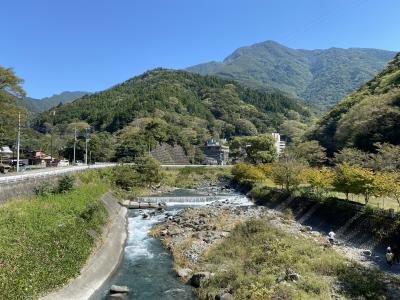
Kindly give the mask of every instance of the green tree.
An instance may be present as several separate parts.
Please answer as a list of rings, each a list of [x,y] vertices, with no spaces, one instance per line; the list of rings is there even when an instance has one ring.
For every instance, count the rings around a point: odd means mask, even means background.
[[[365,199],[365,203],[367,204],[371,196],[379,194],[379,188],[376,184],[374,173],[370,170],[363,168],[355,166],[350,166],[346,164],[341,164],[336,167],[336,172],[334,180],[333,185],[336,191],[345,193],[347,201],[350,193],[355,194],[363,194]]]
[[[0,90],[10,93],[16,96],[25,96],[25,92],[22,88],[21,85],[23,82],[23,80],[15,75],[14,71],[10,68],[5,68],[1,66],[0,67]]]
[[[333,186],[336,191],[344,193],[346,196],[346,200],[349,200],[349,194],[351,193],[355,193],[355,187],[357,184],[358,179],[357,177],[357,173],[353,171],[355,167],[349,165],[345,163],[337,165],[335,175],[333,182]]]
[[[5,68],[0,66],[0,146],[5,145],[12,146],[15,140],[16,134],[16,130],[18,117],[18,113],[22,113],[22,118],[23,124],[25,119],[25,111],[16,105],[16,96],[24,96],[25,94],[20,84],[24,81],[18,77],[14,74],[13,70],[9,68]]]
[[[286,154],[281,157],[279,161],[274,163],[271,170],[272,179],[276,185],[279,185],[287,191],[289,191],[295,188],[299,185],[304,182],[303,172],[306,166],[303,162],[295,159],[291,156]]]
[[[343,149],[337,153],[335,153],[333,161],[336,164],[346,164],[350,166],[369,167],[371,167],[372,161],[372,154],[364,152],[358,149],[354,148],[345,148]]]
[[[301,143],[296,146],[293,151],[299,157],[297,158],[303,159],[308,162],[309,165],[313,167],[319,166],[319,167],[323,165],[326,161],[327,160],[326,153],[326,149],[321,146],[318,142],[319,141],[306,141],[308,142]]]
[[[114,139],[110,133],[106,132],[101,132],[90,135],[89,149],[91,154],[91,158],[92,162],[108,162],[114,160],[115,154],[115,143]]]
[[[312,190],[316,195],[322,195],[331,189],[332,187],[333,182],[335,174],[334,173],[331,169],[325,168],[305,168],[303,172],[303,175],[306,182],[309,183]]]
[[[400,146],[386,143],[378,143],[374,145],[377,149],[377,153],[373,157],[373,168],[376,170],[390,172],[396,171],[400,171]]]
[[[147,186],[151,186],[152,184],[156,184],[160,182],[161,180],[161,176],[160,165],[158,161],[153,158],[149,156],[144,156],[136,159],[133,167],[137,174],[139,174],[140,180],[141,182]]]
[[[274,145],[275,141],[272,136],[268,135],[260,135],[258,136],[252,136],[238,137],[234,138],[231,143],[231,147],[232,155],[235,160],[243,160],[252,163],[268,163],[272,162],[276,160],[277,156],[276,150]]]

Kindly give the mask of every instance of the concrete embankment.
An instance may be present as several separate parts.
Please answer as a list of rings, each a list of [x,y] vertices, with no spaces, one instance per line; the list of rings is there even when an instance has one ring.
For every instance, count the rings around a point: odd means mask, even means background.
[[[52,300],[89,299],[102,285],[112,274],[118,266],[122,258],[127,235],[127,209],[119,204],[117,200],[109,192],[102,196],[101,200],[106,207],[109,215],[109,223],[103,234],[101,243],[94,253],[90,257],[78,277],[72,280],[66,286],[55,292],[41,298],[43,300]]]

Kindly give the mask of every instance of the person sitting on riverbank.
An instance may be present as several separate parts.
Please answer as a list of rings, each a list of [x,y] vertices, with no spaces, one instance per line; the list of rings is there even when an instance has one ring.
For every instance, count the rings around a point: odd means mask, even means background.
[[[389,266],[392,267],[393,263],[393,259],[394,255],[391,249],[391,247],[389,247],[387,248],[386,257],[386,261]]]
[[[328,241],[333,245],[335,242],[335,233],[332,231],[331,230],[328,234]]]

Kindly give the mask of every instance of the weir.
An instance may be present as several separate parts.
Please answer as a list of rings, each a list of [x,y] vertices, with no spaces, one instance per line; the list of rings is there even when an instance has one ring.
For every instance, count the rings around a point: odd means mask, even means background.
[[[228,200],[234,197],[230,196],[204,196],[198,195],[200,196],[155,196],[141,197],[137,197],[136,200],[138,202],[146,202],[167,203],[173,202],[176,203],[196,203],[211,202],[215,201]]]
[[[131,209],[136,209],[157,208],[162,207],[167,205],[188,204],[193,204],[191,205],[200,204],[205,204],[217,201],[234,201],[237,197],[230,195],[214,195],[210,196],[206,195],[197,195],[193,196],[155,196],[137,197],[134,201],[126,200],[120,204]]]

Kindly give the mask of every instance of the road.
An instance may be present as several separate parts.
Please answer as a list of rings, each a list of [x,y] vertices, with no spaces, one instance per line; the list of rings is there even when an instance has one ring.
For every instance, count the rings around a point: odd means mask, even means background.
[[[117,163],[103,163],[87,166],[76,166],[53,168],[47,168],[17,173],[12,173],[0,176],[0,184],[5,184],[17,182],[50,176],[74,172],[82,171],[88,169],[102,168],[115,166]],[[162,168],[183,168],[187,167],[196,168],[202,167],[207,168],[226,168],[231,166],[213,165],[161,165]]]
[[[17,173],[13,173],[0,176],[0,184],[5,184],[24,181],[33,179],[62,174],[81,171],[89,169],[93,169],[109,167],[115,165],[115,163],[106,163],[102,164],[98,164],[87,166],[74,166],[66,167],[52,168],[48,168],[36,170]]]

